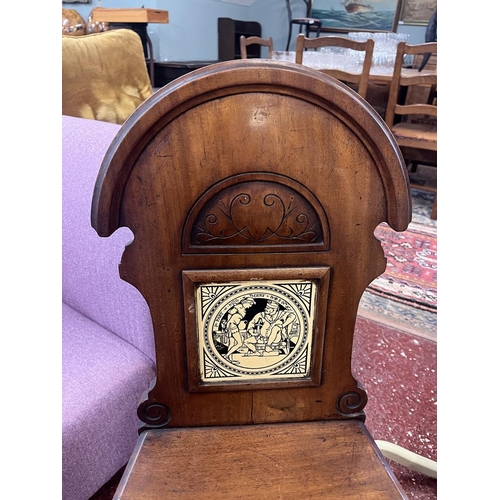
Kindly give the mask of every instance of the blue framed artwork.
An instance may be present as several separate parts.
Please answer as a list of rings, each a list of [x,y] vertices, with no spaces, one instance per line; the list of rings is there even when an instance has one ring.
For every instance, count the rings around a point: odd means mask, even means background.
[[[380,32],[396,32],[401,10],[401,0],[314,0],[312,11],[312,16],[322,21],[321,32],[348,32],[357,31]]]

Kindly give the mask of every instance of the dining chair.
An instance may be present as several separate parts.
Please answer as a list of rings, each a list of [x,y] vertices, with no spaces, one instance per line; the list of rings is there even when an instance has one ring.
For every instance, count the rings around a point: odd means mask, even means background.
[[[242,35],[240,38],[240,45],[241,59],[247,59],[248,56],[247,51],[247,47],[254,44],[262,46],[268,47],[268,58],[272,60],[273,52],[273,42],[272,37],[265,39],[255,36],[246,37]]]
[[[305,17],[301,17],[293,18],[290,0],[285,0],[288,15],[289,25],[289,31],[287,40],[286,51],[289,50],[292,32],[294,24],[299,26],[299,33],[302,33],[303,28],[305,28],[305,36],[309,37],[312,28],[314,28],[316,32],[316,37],[319,37],[320,35],[322,24],[322,20],[312,17],[312,6],[313,0],[303,0],[306,5],[306,13]]]
[[[345,83],[354,84],[357,88],[357,92],[361,97],[366,98],[373,53],[374,47],[374,39],[368,39],[365,41],[356,41],[340,36],[323,36],[319,38],[307,38],[302,34],[298,34],[296,44],[296,63],[303,64],[304,54],[306,48],[337,47],[364,52],[361,70],[358,74],[348,70],[348,68],[323,69],[322,72],[338,79]]]
[[[437,166],[437,66],[433,69],[429,67],[419,70],[419,57],[428,54],[437,62],[437,42],[429,42],[420,44],[410,45],[405,42],[399,42],[397,49],[394,70],[390,86],[385,116],[385,120],[395,137],[410,171],[415,171],[419,164]],[[414,187],[436,193],[431,216],[432,220],[437,218],[437,186],[428,186],[414,185]],[[405,68],[405,56],[413,56],[414,63],[412,68]]]
[[[114,496],[116,500],[177,498],[194,499],[370,499],[408,499],[364,423],[367,394],[351,371],[353,338],[359,302],[366,287],[386,269],[386,259],[380,242],[373,233],[382,221],[397,231],[405,231],[411,219],[411,201],[406,168],[398,146],[383,120],[358,94],[336,80],[310,68],[261,58],[216,63],[181,77],[157,91],[120,128],[101,165],[92,199],[91,224],[101,237],[107,237],[123,226],[133,233],[132,241],[125,247],[119,268],[121,278],[140,290],[150,309],[156,343],[156,378],[138,405],[138,415],[143,423],[138,441]]]

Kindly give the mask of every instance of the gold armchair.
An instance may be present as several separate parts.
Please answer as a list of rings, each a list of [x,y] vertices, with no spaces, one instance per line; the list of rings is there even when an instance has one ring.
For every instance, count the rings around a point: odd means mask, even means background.
[[[62,36],[62,114],[72,116],[122,124],[135,109],[153,93],[146,65],[142,44],[138,34],[129,29],[119,29],[80,36]]]

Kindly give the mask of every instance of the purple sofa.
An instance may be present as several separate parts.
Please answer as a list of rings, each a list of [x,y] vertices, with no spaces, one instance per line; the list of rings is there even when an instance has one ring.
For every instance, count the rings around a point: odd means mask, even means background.
[[[90,225],[90,213],[93,190],[100,165],[108,146],[121,125],[66,116],[62,116],[63,171],[62,292],[62,368],[63,403],[62,414],[62,500],[87,500],[127,462],[137,441],[140,424],[136,411],[141,397],[155,375],[155,356],[152,324],[146,301],[136,289],[119,278],[118,267],[125,245],[133,239],[132,232],[123,227],[109,238],[100,238]]]

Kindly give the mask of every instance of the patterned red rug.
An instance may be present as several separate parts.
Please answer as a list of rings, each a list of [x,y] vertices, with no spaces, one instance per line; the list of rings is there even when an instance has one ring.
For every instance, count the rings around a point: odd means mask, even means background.
[[[412,222],[405,232],[395,232],[386,224],[381,224],[375,231],[375,235],[381,242],[387,261],[386,271],[370,285],[362,298],[358,312],[360,316],[432,340],[436,340],[437,314],[437,233],[435,220],[425,219],[425,214],[416,214],[413,218],[416,222]],[[415,193],[414,206],[425,208],[428,200],[425,196],[421,199],[419,193]]]
[[[424,310],[435,312],[437,308],[437,241],[434,228],[418,224],[412,224],[408,230],[402,233],[396,232],[386,225],[379,226],[375,232],[375,236],[381,241],[387,260],[386,272],[368,287],[371,292],[387,297],[402,303],[406,303]]]

